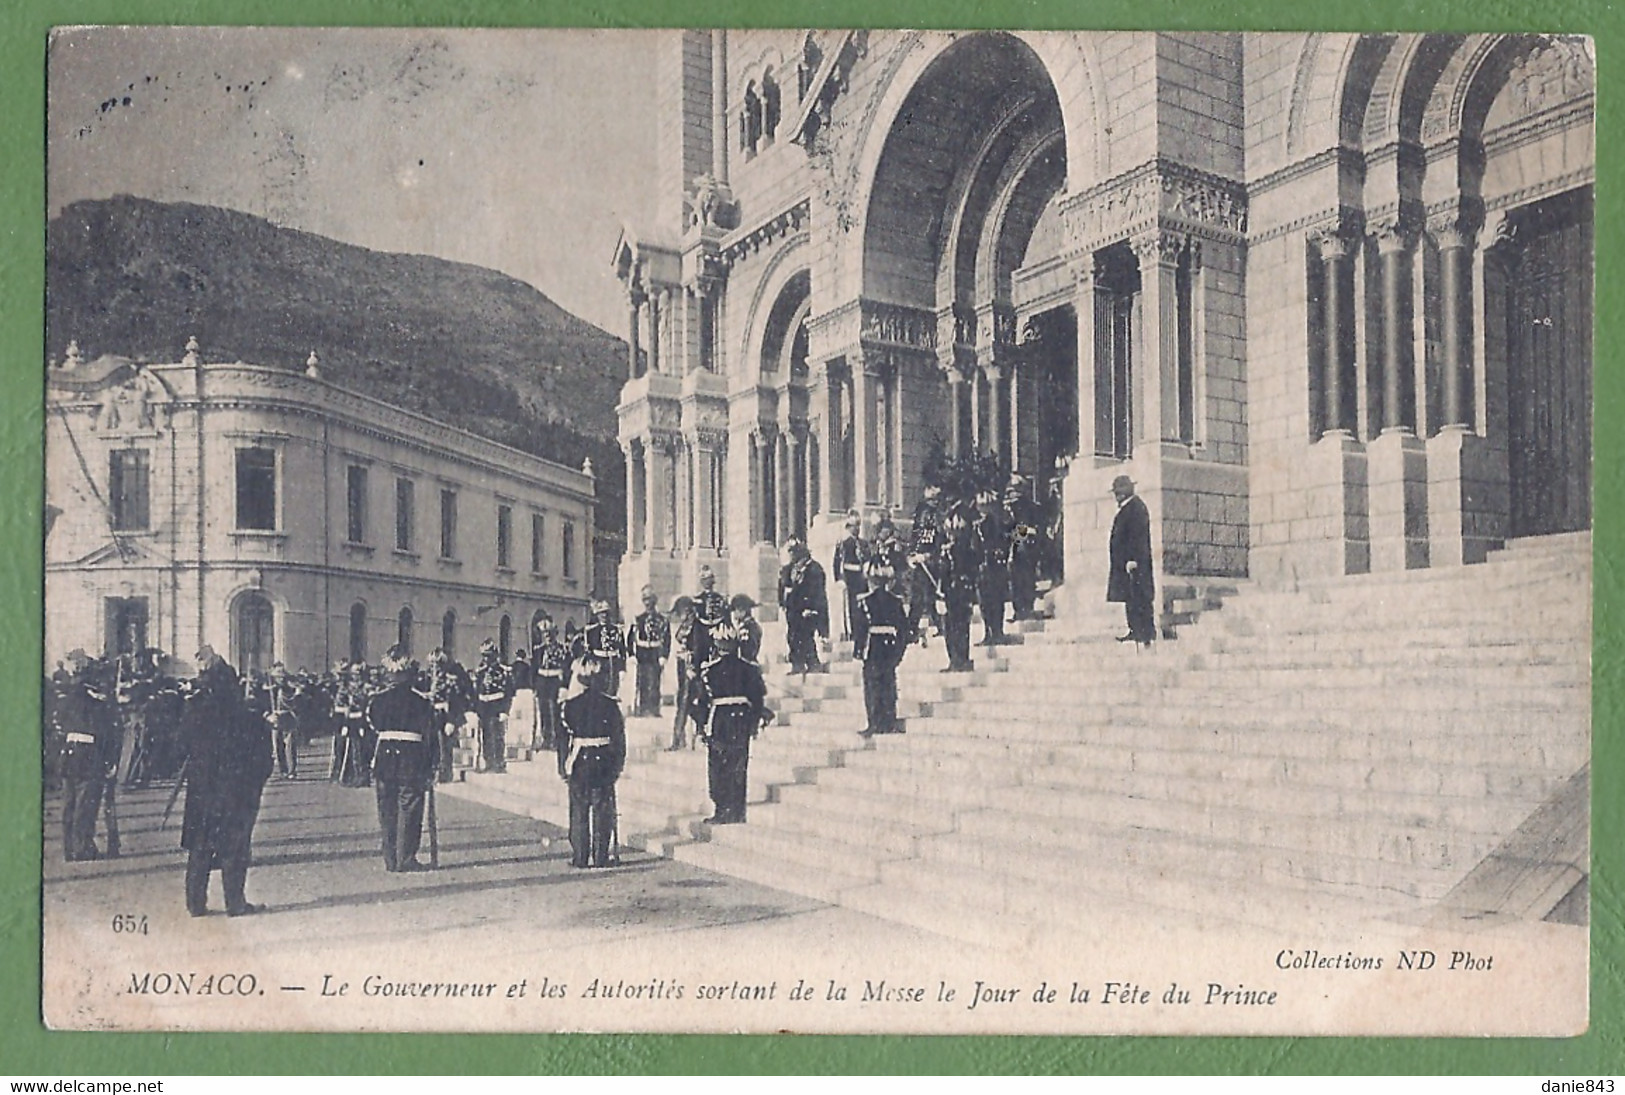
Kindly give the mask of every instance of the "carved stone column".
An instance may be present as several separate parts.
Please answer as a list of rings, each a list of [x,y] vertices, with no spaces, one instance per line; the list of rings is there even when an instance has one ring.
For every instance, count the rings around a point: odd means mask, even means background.
[[[640,364],[640,338],[641,310],[647,296],[640,290],[633,288],[629,293],[628,351],[628,377],[635,380],[642,375]]]
[[[1444,428],[1465,428],[1470,416],[1463,394],[1464,378],[1471,370],[1472,333],[1469,322],[1472,311],[1470,262],[1472,233],[1459,217],[1451,216],[1429,226],[1439,247],[1442,405],[1440,422]]]
[[[785,534],[800,537],[806,536],[805,508],[805,468],[804,453],[805,425],[792,424],[786,434],[788,494],[787,505],[789,517]]]
[[[1427,442],[1429,566],[1482,562],[1504,534],[1501,503],[1506,498],[1503,457],[1493,451],[1472,428],[1474,383],[1474,280],[1472,268],[1476,225],[1458,209],[1433,219],[1428,227],[1439,248],[1440,278],[1441,389],[1440,428]]]
[[[1145,355],[1144,368],[1136,368],[1134,398],[1138,406],[1138,440],[1153,446],[1165,441],[1179,443],[1178,317],[1177,274],[1179,255],[1187,240],[1176,232],[1156,231],[1131,239],[1131,246],[1140,263],[1143,327],[1141,342]]]
[[[1076,386],[1078,398],[1078,457],[1085,460],[1100,451],[1096,423],[1097,375],[1096,357],[1099,351],[1097,324],[1099,306],[1097,293],[1098,261],[1094,253],[1087,253],[1073,267],[1074,288],[1073,301],[1076,325]]]
[[[658,288],[648,296],[647,307],[649,331],[648,354],[649,372],[661,373],[661,345],[662,341],[661,320],[661,301],[669,292],[663,288]]]
[[[672,486],[672,466],[674,445],[671,438],[649,438],[645,448],[647,484],[645,494],[648,549],[652,552],[668,550],[671,546]]]
[[[1376,235],[1380,260],[1383,327],[1382,360],[1383,432],[1408,431],[1410,427],[1404,395],[1410,380],[1410,360],[1411,332],[1409,320],[1409,290],[1410,236],[1402,225],[1392,223],[1378,228]]]
[[[1351,243],[1346,236],[1334,230],[1325,232],[1316,238],[1323,267],[1323,339],[1322,356],[1323,434],[1351,435],[1352,420],[1345,410],[1348,392],[1345,386],[1352,365],[1353,335]]]
[[[848,358],[852,380],[852,427],[855,440],[854,481],[851,500],[853,507],[866,508],[875,504],[877,497],[878,435],[880,426],[876,419],[876,400],[880,379],[878,364],[857,350]]]

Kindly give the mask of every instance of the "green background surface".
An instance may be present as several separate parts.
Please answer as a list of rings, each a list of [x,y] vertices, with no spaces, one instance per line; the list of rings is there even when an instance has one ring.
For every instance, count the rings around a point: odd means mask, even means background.
[[[51,3],[46,0],[6,0],[0,11],[0,363],[6,382],[0,413],[0,714],[0,1075],[51,1077],[235,1073],[959,1073],[1523,1074],[1572,1078],[1625,1072],[1621,915],[1622,757],[1615,733],[1620,702],[1620,577],[1615,568],[1625,501],[1621,478],[1622,432],[1611,427],[1625,403],[1620,331],[1625,305],[1615,216],[1625,212],[1618,183],[1625,178],[1624,119],[1614,81],[1625,52],[1625,22],[1615,4],[1596,2],[1509,3],[1505,0],[1379,0],[1315,7],[1296,0],[1204,5],[1167,0],[1096,0],[1090,4],[1029,0],[838,2],[793,4],[602,0],[541,5],[511,0],[346,0],[192,0]],[[37,767],[41,585],[45,44],[50,26],[73,23],[502,26],[872,25],[877,15],[890,26],[1078,28],[1560,31],[1595,35],[1598,56],[1595,396],[1595,623],[1591,1027],[1585,1036],[1565,1040],[1267,1038],[632,1036],[536,1035],[278,1035],[54,1033],[40,1021],[40,782]]]

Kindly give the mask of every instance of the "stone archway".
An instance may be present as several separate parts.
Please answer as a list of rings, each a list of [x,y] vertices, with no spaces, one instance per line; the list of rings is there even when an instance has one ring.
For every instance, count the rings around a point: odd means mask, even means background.
[[[925,66],[902,101],[876,160],[863,226],[858,337],[831,369],[832,388],[848,397],[833,400],[828,465],[839,472],[838,436],[853,436],[851,505],[905,509],[917,496],[927,455],[936,443],[953,452],[994,451],[1009,465],[1022,436],[1035,433],[1037,421],[1015,422],[1017,413],[1036,413],[1037,399],[1012,400],[1013,381],[1022,369],[1012,285],[1044,213],[1067,185],[1067,142],[1062,103],[1043,59],[1026,42],[1007,34],[976,34],[957,39]],[[1058,246],[1048,258],[1060,262]]]

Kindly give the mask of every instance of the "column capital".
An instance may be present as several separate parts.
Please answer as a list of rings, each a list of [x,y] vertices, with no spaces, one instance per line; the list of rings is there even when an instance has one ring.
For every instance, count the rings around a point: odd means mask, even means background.
[[[1469,219],[1457,213],[1430,216],[1427,223],[1427,230],[1441,250],[1453,250],[1471,247],[1476,242],[1477,228]]]
[[[1190,238],[1186,233],[1163,229],[1158,229],[1131,237],[1128,241],[1131,249],[1142,266],[1154,264],[1166,267],[1173,267],[1190,242]]]
[[[1322,260],[1329,263],[1348,256],[1354,248],[1355,242],[1350,233],[1336,225],[1329,225],[1313,231],[1309,235],[1310,242],[1315,246]]]
[[[1413,241],[1414,231],[1408,220],[1395,216],[1373,222],[1370,226],[1370,232],[1376,241],[1379,254],[1386,255],[1402,252],[1409,249]]]

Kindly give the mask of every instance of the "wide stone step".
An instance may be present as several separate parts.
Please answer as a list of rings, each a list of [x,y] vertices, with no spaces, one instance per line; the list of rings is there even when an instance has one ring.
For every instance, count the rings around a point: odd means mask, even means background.
[[[911,832],[947,832],[953,830],[957,811],[987,805],[997,800],[998,789],[973,785],[963,789],[965,797],[949,802],[904,794],[872,794],[861,789],[849,790],[834,781],[825,783],[780,787],[776,802],[786,811],[803,809],[823,814],[837,814]],[[822,773],[827,776],[838,778],[837,773]]]
[[[821,801],[817,796],[798,796],[793,799],[787,797],[751,812],[749,822],[750,828],[765,828],[812,843],[850,846],[882,858],[903,858],[915,854],[915,837],[923,832],[918,826],[878,819],[871,815],[849,813],[834,802]],[[806,788],[786,788],[793,793]]]
[[[673,858],[691,865],[826,902],[839,902],[843,892],[875,882],[873,862],[843,863],[839,850],[826,845],[816,865],[786,854],[787,850],[801,851],[802,842],[747,825],[711,827],[710,840],[677,846],[673,851]]]

